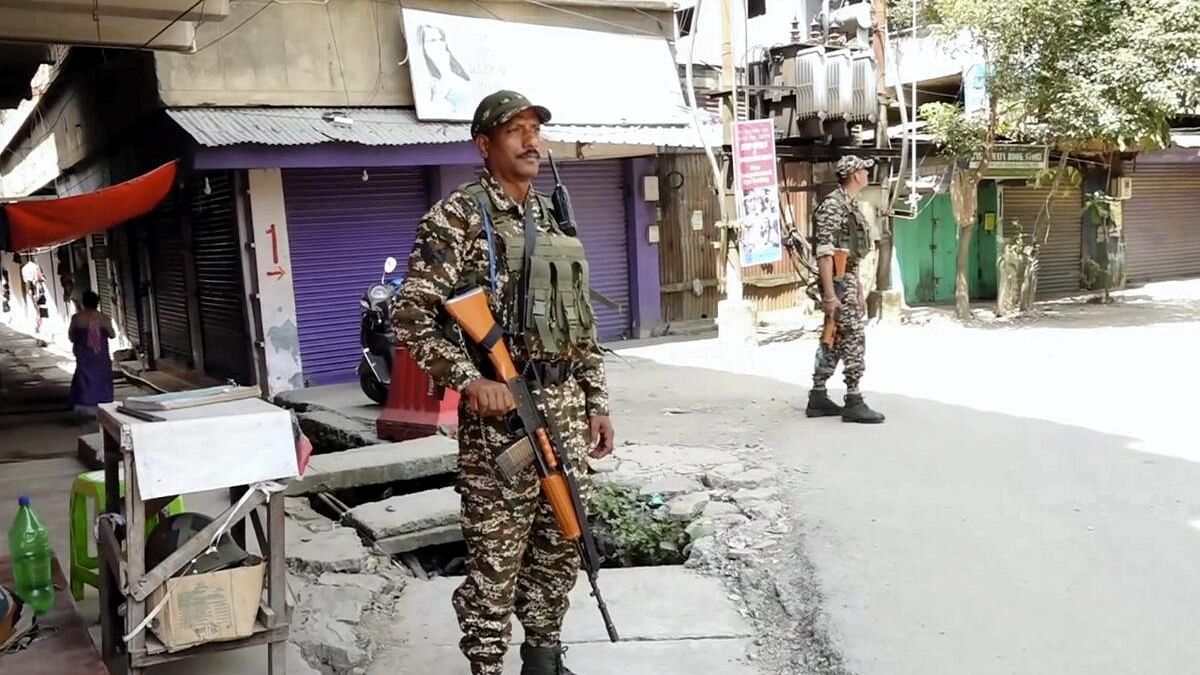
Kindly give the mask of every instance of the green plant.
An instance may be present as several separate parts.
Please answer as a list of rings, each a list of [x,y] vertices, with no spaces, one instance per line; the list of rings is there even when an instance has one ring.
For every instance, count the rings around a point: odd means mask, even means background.
[[[625,567],[680,564],[687,560],[683,553],[689,539],[685,530],[687,523],[669,520],[664,509],[656,508],[650,498],[642,497],[636,489],[625,486],[610,484],[599,487],[589,495],[587,508],[591,518],[594,535],[604,557]]]

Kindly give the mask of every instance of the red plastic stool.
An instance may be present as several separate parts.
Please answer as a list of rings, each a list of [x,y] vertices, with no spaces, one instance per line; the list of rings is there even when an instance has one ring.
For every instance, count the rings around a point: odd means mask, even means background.
[[[456,433],[458,417],[457,411],[460,395],[455,391],[446,389],[440,398],[434,396],[435,386],[430,377],[420,369],[405,349],[397,347],[394,354],[390,388],[387,401],[376,423],[376,432],[381,440],[400,441],[443,433],[452,436]]]

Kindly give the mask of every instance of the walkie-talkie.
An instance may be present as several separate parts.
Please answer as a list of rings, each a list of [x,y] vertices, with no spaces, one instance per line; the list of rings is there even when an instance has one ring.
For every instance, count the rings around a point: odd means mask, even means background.
[[[577,227],[568,190],[561,181],[559,173],[551,151],[547,151],[550,165],[554,177],[555,185],[551,199],[555,219],[563,232],[570,236],[577,236]]]

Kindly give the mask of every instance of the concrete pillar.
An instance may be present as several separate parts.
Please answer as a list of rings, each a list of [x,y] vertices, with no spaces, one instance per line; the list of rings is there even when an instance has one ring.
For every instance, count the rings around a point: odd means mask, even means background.
[[[303,387],[296,306],[291,274],[290,250],[280,169],[254,169],[247,172],[250,216],[248,239],[253,242],[255,269],[254,279],[259,308],[259,334],[263,336],[263,356],[266,378],[261,384],[269,396],[285,391]]]

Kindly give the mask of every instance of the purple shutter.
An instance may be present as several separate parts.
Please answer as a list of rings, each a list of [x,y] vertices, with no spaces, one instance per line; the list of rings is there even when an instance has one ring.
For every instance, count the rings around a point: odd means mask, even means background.
[[[579,232],[589,262],[590,280],[593,288],[621,305],[620,311],[595,300],[591,301],[599,322],[598,335],[604,341],[622,339],[631,335],[632,315],[630,301],[629,260],[623,163],[619,160],[594,160],[558,164],[562,180],[569,191],[578,222]],[[544,164],[535,183],[537,189],[548,195],[554,188],[553,176],[548,164]]]
[[[365,183],[361,169],[283,170],[283,183],[303,374],[309,384],[326,384],[356,380],[356,367],[362,355],[359,344],[360,298],[368,286],[379,281],[386,256],[392,255],[400,262],[395,276],[404,275],[418,223],[428,209],[425,174],[422,168],[369,168]]]

